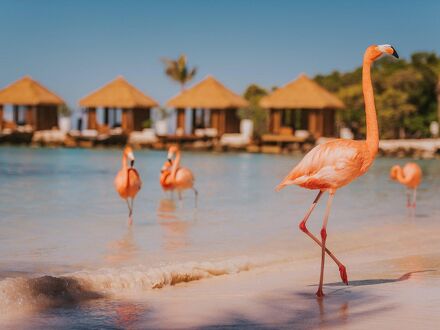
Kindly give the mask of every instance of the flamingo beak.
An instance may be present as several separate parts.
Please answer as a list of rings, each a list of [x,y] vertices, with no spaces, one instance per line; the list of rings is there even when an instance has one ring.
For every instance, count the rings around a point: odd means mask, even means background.
[[[133,159],[131,160],[130,161],[130,167],[133,168],[135,160]]]
[[[397,52],[393,46],[391,46],[391,48],[393,51],[393,53],[391,55],[398,59],[399,57],[398,53]]]

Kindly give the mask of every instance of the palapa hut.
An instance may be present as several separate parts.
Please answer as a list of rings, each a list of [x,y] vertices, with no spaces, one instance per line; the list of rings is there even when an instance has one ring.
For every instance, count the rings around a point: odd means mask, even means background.
[[[150,111],[152,107],[158,106],[157,102],[143,93],[125,80],[121,75],[114,80],[79,101],[79,105],[87,110],[87,129],[103,130],[107,130],[111,128],[120,126],[125,134],[134,131],[142,131],[144,122],[150,120]],[[103,123],[99,124],[97,118],[97,108],[103,108]],[[110,111],[112,114],[112,118],[110,118]]]
[[[295,80],[278,89],[269,95],[262,98],[259,105],[270,110],[269,130],[271,134],[278,135],[290,135],[294,134],[295,130],[306,130],[317,139],[322,136],[331,137],[335,135],[335,110],[344,108],[344,104],[335,96],[302,73],[296,80]]]
[[[33,131],[38,130],[48,130],[58,126],[58,107],[64,104],[64,100],[30,77],[25,75],[25,77],[13,83],[0,91],[0,128],[7,126],[14,128],[19,125],[28,125]],[[13,105],[13,122],[6,123],[3,119],[4,105]]]
[[[239,133],[240,121],[237,114],[237,109],[241,107],[245,107],[249,104],[245,99],[231,91],[213,77],[209,76],[192,87],[182,92],[167,102],[167,107],[172,107],[177,109],[177,119],[176,128],[185,131],[185,109],[189,108],[192,109],[192,124],[191,133],[194,133],[194,128],[204,128],[206,125],[206,119],[205,114],[209,111],[209,127],[217,129],[217,135],[220,136],[225,133]]]

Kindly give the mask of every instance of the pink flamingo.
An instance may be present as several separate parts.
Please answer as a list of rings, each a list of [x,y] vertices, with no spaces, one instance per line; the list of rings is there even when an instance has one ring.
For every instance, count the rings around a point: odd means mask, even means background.
[[[416,207],[416,196],[417,188],[420,184],[422,180],[422,171],[420,167],[415,163],[411,162],[406,164],[403,168],[398,165],[392,166],[390,173],[390,177],[391,179],[399,182],[407,187],[407,208]],[[411,195],[410,190],[412,190],[412,203],[411,200]]]
[[[172,183],[171,176],[170,178],[172,167],[172,163],[168,160],[166,160],[163,165],[161,169],[160,182],[161,185],[164,191],[173,191],[174,188]]]
[[[301,230],[315,241],[321,248],[321,267],[319,285],[316,295],[320,297],[324,297],[323,287],[325,252],[333,259],[339,268],[341,278],[344,283],[348,284],[347,272],[345,267],[326,246],[327,233],[326,229],[331,206],[336,190],[341,187],[346,185],[358,177],[366,173],[373,162],[378,149],[379,136],[373,89],[371,79],[371,64],[383,54],[390,54],[398,59],[398,54],[391,45],[372,45],[366,49],[363,61],[362,83],[365,105],[367,133],[366,141],[359,141],[344,139],[337,139],[315,146],[291,171],[275,189],[279,190],[288,185],[297,185],[306,189],[320,190],[299,226]],[[330,192],[320,234],[322,242],[307,229],[306,222],[325,191]]]
[[[122,167],[115,177],[114,182],[116,190],[119,194],[122,199],[126,200],[128,207],[129,211],[129,215],[128,224],[132,225],[133,202],[137,194],[141,188],[142,183],[139,175],[137,171],[134,167],[135,158],[131,147],[127,146],[123,151],[122,162]],[[128,159],[130,161],[130,165],[127,164]]]
[[[179,195],[179,199],[182,198],[181,194],[183,190],[191,189],[194,191],[195,197],[195,203],[197,207],[197,203],[198,191],[194,187],[194,176],[191,171],[191,170],[185,167],[180,167],[180,162],[181,156],[179,148],[174,145],[169,148],[167,160],[164,164],[161,171],[160,182],[164,190],[170,190],[172,191],[177,190]],[[173,160],[174,155],[175,159]]]

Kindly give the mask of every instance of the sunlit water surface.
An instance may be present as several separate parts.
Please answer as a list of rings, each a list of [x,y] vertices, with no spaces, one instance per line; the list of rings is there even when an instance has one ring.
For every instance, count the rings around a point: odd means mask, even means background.
[[[40,149],[1,147],[0,153],[0,294],[4,305],[18,299],[35,299],[35,294],[26,297],[26,292],[33,284],[19,282],[25,278],[47,275],[72,278],[99,295],[129,288],[144,291],[147,298],[149,290],[196,279],[250,270],[254,267],[279,262],[295,262],[294,247],[310,248],[310,244],[305,244],[297,225],[317,193],[291,186],[280,192],[274,192],[274,187],[300,159],[300,157],[254,154],[183,153],[182,165],[191,168],[195,175],[199,197],[197,209],[192,191],[185,192],[183,200],[174,199],[162,191],[158,180],[160,170],[167,153],[156,151],[136,151],[136,166],[143,180],[143,186],[134,203],[134,224],[130,229],[127,225],[127,207],[114,190],[113,179],[121,164],[121,151],[116,149]],[[389,180],[389,168],[396,163],[403,164],[408,160],[379,158],[367,174],[337,192],[329,222],[329,237],[410,221],[405,206],[405,189]],[[90,300],[80,308],[65,307],[46,311],[44,318],[53,325],[72,319],[84,327],[114,325],[118,315],[117,299]],[[417,160],[424,171],[424,180],[418,192],[418,204],[415,218],[419,226],[440,218],[440,167],[437,160]],[[310,228],[319,233],[325,203],[321,203],[310,221]],[[44,328],[46,324],[40,319],[37,323]],[[48,280],[48,286],[52,288],[55,284]],[[18,291],[16,297],[10,291]]]

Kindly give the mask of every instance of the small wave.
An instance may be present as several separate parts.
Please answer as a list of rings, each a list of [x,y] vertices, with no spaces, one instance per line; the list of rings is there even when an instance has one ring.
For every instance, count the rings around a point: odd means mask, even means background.
[[[168,286],[172,286],[180,283],[200,280],[222,275],[235,274],[279,262],[269,257],[261,257],[255,260],[244,257],[237,257],[226,261],[210,262],[190,262],[178,264],[172,264],[162,267],[150,268],[142,265],[122,268],[108,268],[91,271],[80,271],[59,276],[44,276],[36,278],[8,278],[0,281],[0,312],[17,305],[25,307],[49,307],[78,302],[82,300],[99,298],[107,295],[129,290],[145,290],[158,289]]]
[[[179,264],[173,264],[161,267],[154,268],[150,268],[143,266],[129,267],[118,269],[103,269],[95,271],[82,271],[71,274],[71,276],[80,282],[84,286],[92,290],[96,290],[102,292],[123,290],[130,289],[140,289],[144,290],[151,289],[158,289],[166,286],[170,286],[185,282],[190,282],[221,275],[234,274],[271,263],[264,259],[257,261],[252,261],[247,258],[236,258],[227,261],[211,262],[191,262]]]

